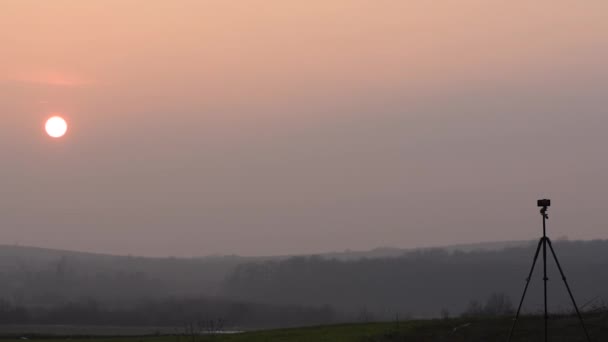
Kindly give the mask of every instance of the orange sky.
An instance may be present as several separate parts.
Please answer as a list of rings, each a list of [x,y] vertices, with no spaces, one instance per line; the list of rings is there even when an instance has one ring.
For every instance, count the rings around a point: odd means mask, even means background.
[[[533,213],[503,223],[502,227],[521,226],[536,213],[528,205],[547,190],[562,196],[572,210],[558,232],[582,238],[605,237],[597,219],[588,218],[589,229],[570,234],[567,226],[589,210],[583,199],[600,196],[596,187],[607,164],[600,158],[603,134],[608,50],[608,4],[604,1],[335,1],[66,1],[3,0],[0,12],[0,155],[6,165],[3,183],[9,194],[0,200],[0,210],[7,211],[0,224],[7,229],[3,242],[148,255],[227,253],[264,254],[375,247],[382,245],[414,246],[530,237],[527,227],[493,232],[486,231],[499,210],[482,199],[501,198],[499,205]],[[71,123],[70,135],[60,143],[50,144],[39,132],[45,118],[55,112],[64,113]],[[432,224],[427,221],[437,198],[450,207]],[[162,238],[142,243],[139,237],[152,231]],[[270,244],[262,237],[272,234],[281,238],[282,245]],[[548,167],[555,173],[546,179],[539,174]],[[58,230],[73,238],[61,240]]]
[[[317,93],[346,91],[381,92],[396,86],[415,89],[467,81],[502,80],[532,74],[544,75],[557,68],[572,66],[589,67],[589,63],[600,65],[606,56],[608,24],[603,15],[608,8],[604,1],[546,1],[524,2],[487,1],[447,1],[439,3],[426,1],[249,1],[238,3],[219,1],[48,1],[3,1],[0,36],[3,51],[0,73],[2,80],[69,87],[90,86],[92,97],[101,97],[109,89],[113,95],[160,95],[195,105],[207,96],[198,96],[198,92],[223,101],[274,101],[277,94],[322,96]]]

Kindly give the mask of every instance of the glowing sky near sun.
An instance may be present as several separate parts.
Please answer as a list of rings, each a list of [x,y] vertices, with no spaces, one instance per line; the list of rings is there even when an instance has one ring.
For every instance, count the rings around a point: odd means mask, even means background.
[[[385,245],[416,246],[536,237],[537,212],[534,206],[537,197],[549,196],[555,201],[553,234],[584,238],[607,237],[596,208],[608,189],[604,176],[608,168],[602,147],[606,145],[608,74],[604,61],[608,60],[608,2],[604,1],[358,0],[289,1],[269,0],[237,1],[4,0],[0,14],[0,156],[2,163],[0,218],[5,243],[149,255],[196,255],[212,253],[276,254],[370,248]],[[51,140],[39,130],[53,113],[69,114],[69,139]]]

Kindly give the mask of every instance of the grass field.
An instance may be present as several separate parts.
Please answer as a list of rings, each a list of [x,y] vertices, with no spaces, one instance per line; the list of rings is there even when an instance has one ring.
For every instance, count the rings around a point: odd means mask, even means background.
[[[512,321],[510,318],[481,318],[473,319],[460,318],[444,320],[427,320],[399,322],[350,324],[250,332],[235,334],[222,334],[206,336],[173,336],[96,338],[92,337],[28,337],[29,341],[44,340],[48,342],[59,341],[76,342],[80,341],[111,342],[297,342],[382,342],[405,341],[465,341],[469,342],[494,341],[506,341]],[[586,341],[583,331],[575,318],[571,317],[552,318],[549,326],[551,342],[570,341]],[[543,322],[541,317],[524,317],[519,321],[513,341],[542,341]],[[608,341],[608,314],[598,314],[585,319],[593,341]],[[23,339],[3,339],[6,341],[23,342]]]

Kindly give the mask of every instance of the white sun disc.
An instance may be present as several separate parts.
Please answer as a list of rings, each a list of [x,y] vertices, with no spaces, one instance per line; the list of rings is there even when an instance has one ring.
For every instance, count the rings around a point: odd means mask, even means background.
[[[53,138],[58,138],[63,137],[66,133],[68,129],[68,125],[65,119],[58,116],[54,116],[46,121],[45,129],[48,135]]]

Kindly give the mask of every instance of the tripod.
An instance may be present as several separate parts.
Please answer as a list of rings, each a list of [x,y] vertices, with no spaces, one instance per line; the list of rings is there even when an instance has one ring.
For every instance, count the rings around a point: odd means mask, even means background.
[[[538,203],[541,208],[540,212],[543,218],[543,235],[540,239],[536,250],[531,268],[528,276],[526,279],[526,283],[518,308],[516,315],[509,333],[508,341],[511,341],[512,336],[521,311],[522,306],[537,260],[542,246],[543,258],[543,270],[544,292],[544,341],[548,342],[548,321],[547,296],[547,246],[548,246],[558,268],[571,300],[588,342],[591,341],[583,319],[570,288],[552,245],[551,241],[546,235],[546,221],[548,218],[547,210],[550,205],[550,200],[539,200]]]

